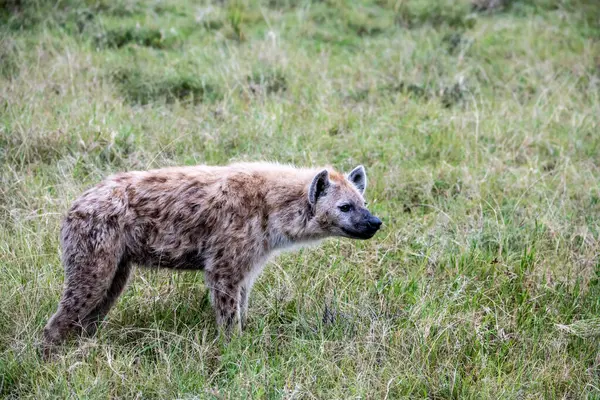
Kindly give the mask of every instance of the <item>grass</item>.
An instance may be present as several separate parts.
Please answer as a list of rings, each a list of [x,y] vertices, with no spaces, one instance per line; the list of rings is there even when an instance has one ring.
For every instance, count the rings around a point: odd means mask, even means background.
[[[486,9],[486,1],[373,1],[243,0],[228,3],[82,0],[6,0],[0,4],[0,397],[8,398],[439,398],[600,398],[600,135],[600,10],[594,0],[505,1]],[[72,342],[57,361],[44,364],[37,353],[41,330],[57,304],[63,279],[58,238],[60,218],[76,195],[112,172],[175,165],[264,159],[301,165],[332,164],[345,171],[360,163],[367,166],[370,185],[366,192],[372,210],[385,221],[385,229],[371,241],[327,240],[322,246],[284,255],[271,261],[254,289],[247,330],[227,346],[219,342],[201,274],[140,270],[96,337]]]

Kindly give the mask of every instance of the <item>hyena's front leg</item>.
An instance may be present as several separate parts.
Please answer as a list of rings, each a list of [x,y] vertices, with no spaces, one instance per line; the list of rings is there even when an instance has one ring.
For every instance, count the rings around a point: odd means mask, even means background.
[[[215,311],[217,324],[227,337],[230,337],[232,333],[241,333],[241,315],[240,311],[241,295],[241,280],[236,276],[218,268],[210,272],[207,272],[205,280],[211,294],[212,304]]]

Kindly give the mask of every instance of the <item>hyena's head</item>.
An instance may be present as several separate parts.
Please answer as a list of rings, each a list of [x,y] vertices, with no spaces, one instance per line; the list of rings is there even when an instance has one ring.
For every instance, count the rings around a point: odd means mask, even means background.
[[[363,166],[358,166],[345,176],[336,172],[325,169],[317,174],[313,179],[308,192],[309,202],[313,208],[315,218],[322,232],[330,236],[339,236],[357,239],[370,239],[379,229],[382,223],[380,219],[372,215],[365,206],[364,193],[367,183],[366,171]]]

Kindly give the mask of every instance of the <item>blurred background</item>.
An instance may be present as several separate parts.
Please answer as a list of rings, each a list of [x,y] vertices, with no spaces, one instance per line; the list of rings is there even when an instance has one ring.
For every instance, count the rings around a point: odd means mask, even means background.
[[[600,225],[600,3],[596,0],[269,0],[209,1],[163,0],[0,0],[0,396],[10,398],[78,397],[145,398],[596,398],[600,396],[600,269],[598,236]],[[386,227],[371,241],[328,240],[324,245],[273,259],[254,288],[247,331],[227,347],[215,341],[216,331],[201,274],[140,270],[96,337],[74,341],[54,363],[42,363],[36,349],[44,323],[56,308],[63,280],[58,234],[62,214],[81,192],[113,172],[195,164],[267,160],[304,166],[330,164],[345,171],[364,163],[370,180],[366,198]]]

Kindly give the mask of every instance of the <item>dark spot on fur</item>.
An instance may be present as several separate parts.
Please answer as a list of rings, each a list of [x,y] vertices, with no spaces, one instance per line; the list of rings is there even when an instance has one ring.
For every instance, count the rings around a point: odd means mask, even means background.
[[[215,257],[215,261],[217,262],[221,260],[223,257],[224,252],[223,248],[219,248],[216,253]]]
[[[159,218],[160,216],[160,209],[158,208],[154,208],[148,215],[150,218],[155,219]]]
[[[93,273],[92,276],[93,279],[97,279],[97,274],[95,273]]]
[[[88,215],[85,213],[81,211],[77,210],[73,210],[73,211],[71,214],[71,218],[74,219],[78,219],[83,220],[87,219]]]
[[[113,215],[108,217],[106,222],[109,228],[110,228],[114,229],[118,227],[119,223],[118,218],[116,215]]]
[[[87,299],[90,299],[91,297],[91,293],[88,293],[86,296]]]
[[[199,182],[194,182],[189,183],[183,190],[183,193],[188,196],[193,197],[199,197],[203,195],[203,193]]]
[[[163,176],[159,176],[154,175],[147,177],[144,181],[145,183],[150,184],[158,184],[167,182],[167,177]]]

